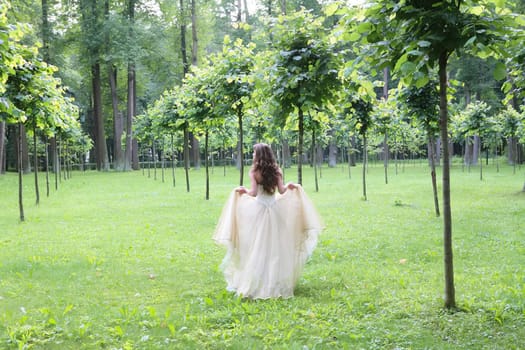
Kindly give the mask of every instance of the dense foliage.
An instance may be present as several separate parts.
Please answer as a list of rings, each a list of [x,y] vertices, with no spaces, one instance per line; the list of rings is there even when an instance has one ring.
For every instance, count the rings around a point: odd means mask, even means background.
[[[59,68],[51,74],[61,78],[79,111],[79,116],[74,116],[95,145],[88,157],[80,157],[76,162],[97,162],[97,168],[106,169],[102,156],[119,169],[121,143],[127,151],[126,157],[131,157],[129,137],[144,139],[141,135],[118,125],[132,125],[140,114],[148,115],[165,91],[184,91],[187,56],[191,50],[191,62],[205,74],[211,69],[215,71],[214,83],[218,88],[209,96],[210,114],[220,117],[225,128],[237,130],[237,137],[224,144],[219,132],[209,133],[212,148],[230,146],[239,166],[243,164],[244,151],[253,140],[263,137],[279,147],[290,144],[298,164],[312,151],[310,140],[303,140],[303,123],[308,127],[326,119],[325,128],[317,131],[326,147],[333,140],[342,153],[346,140],[336,134],[342,128],[336,120],[352,110],[347,101],[364,97],[375,103],[380,95],[373,89],[385,83],[392,91],[397,83],[422,88],[438,76],[432,67],[439,58],[431,47],[452,45],[459,50],[450,56],[452,91],[449,98],[459,114],[471,100],[485,100],[491,107],[491,114],[495,115],[509,103],[520,113],[523,102],[523,48],[523,7],[518,3],[507,2],[503,8],[498,1],[462,2],[461,8],[453,1],[445,1],[441,13],[428,3],[419,9],[418,2],[405,1],[401,7],[396,1],[366,2],[363,7],[342,6],[335,2],[324,6],[309,3],[308,10],[299,8],[305,3],[290,1],[271,5],[258,3],[248,9],[234,1],[213,3],[196,1],[175,3],[163,1],[68,1],[49,0],[32,4],[17,0],[3,6],[4,20],[12,39],[29,43],[35,59],[42,60]],[[408,148],[424,153],[424,139],[411,137],[417,144],[400,146],[393,140],[382,146],[381,132],[374,132],[373,122],[370,126],[370,142],[373,147],[389,147],[386,152],[399,152],[399,156],[406,157]],[[499,153],[505,152],[507,143],[519,154],[509,154],[509,161],[523,162],[521,126],[514,137],[504,139],[501,132]],[[203,136],[198,120],[188,121],[189,140],[196,153],[189,162],[200,166],[198,142]],[[177,153],[182,149],[184,128],[172,131],[157,127],[157,139],[163,132],[174,133]],[[7,152],[0,165],[0,169],[17,168],[16,155]],[[394,73],[392,85],[376,74],[388,66]],[[151,143],[137,142],[135,152],[144,155],[150,152]],[[353,122],[351,115],[346,126],[350,135],[359,133],[359,122]],[[425,36],[424,31],[431,32],[448,27],[443,37]],[[392,24],[407,21],[403,32],[394,29]],[[33,31],[21,31],[24,22],[33,27]],[[246,81],[235,86],[235,75]],[[10,115],[19,113],[6,103]],[[457,31],[462,26],[477,31]],[[40,41],[43,45],[39,51],[34,50]],[[209,60],[216,52],[222,57]],[[171,157],[184,159],[183,153]],[[173,99],[187,99],[182,94]],[[363,147],[359,142],[351,148]],[[415,18],[425,18],[420,24]],[[150,157],[141,156],[143,162]]]

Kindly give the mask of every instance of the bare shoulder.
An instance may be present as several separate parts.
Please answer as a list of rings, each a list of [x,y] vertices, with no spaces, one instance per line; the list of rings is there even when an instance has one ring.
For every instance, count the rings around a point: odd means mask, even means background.
[[[260,173],[257,171],[253,169],[250,169],[249,175],[251,179],[252,179],[256,182],[258,183],[260,178]]]

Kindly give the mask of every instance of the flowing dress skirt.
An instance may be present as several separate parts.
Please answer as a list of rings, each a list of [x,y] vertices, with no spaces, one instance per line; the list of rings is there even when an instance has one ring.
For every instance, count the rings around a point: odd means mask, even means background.
[[[316,246],[318,235],[324,226],[315,208],[301,186],[295,189],[286,191],[283,195],[277,194],[269,195],[260,188],[256,197],[232,191],[224,207],[213,237],[217,243],[226,246],[227,252],[221,265],[227,284],[227,289],[243,297],[261,299],[293,296],[295,286],[307,260]]]

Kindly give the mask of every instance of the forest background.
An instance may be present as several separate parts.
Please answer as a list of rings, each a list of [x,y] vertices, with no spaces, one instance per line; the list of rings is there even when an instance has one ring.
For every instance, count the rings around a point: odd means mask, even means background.
[[[282,164],[329,161],[330,166],[346,161],[353,163],[369,151],[386,162],[392,157],[430,156],[432,147],[439,162],[441,146],[438,134],[434,146],[429,145],[427,126],[413,120],[437,117],[437,69],[429,70],[406,54],[395,56],[388,62],[369,62],[359,65],[360,56],[370,54],[365,47],[374,43],[366,22],[359,16],[375,14],[365,6],[353,7],[351,3],[321,3],[314,1],[249,2],[245,1],[43,1],[11,1],[9,6],[3,5],[7,23],[17,35],[11,37],[33,51],[22,55],[25,61],[44,62],[18,81],[7,81],[0,130],[0,172],[20,169],[27,174],[37,163],[58,173],[61,164],[90,165],[98,170],[139,168],[139,162],[163,160],[200,168],[202,159],[225,161],[242,166],[247,146],[263,139],[275,146]],[[448,70],[451,155],[463,156],[467,165],[477,165],[482,149],[493,155],[506,155],[510,163],[523,163],[522,88],[520,34],[524,29],[520,18],[508,14],[523,14],[523,3],[489,1],[463,4],[462,12],[492,9],[514,19],[512,26],[505,25],[509,55],[505,56],[485,43],[475,43],[475,37],[455,38],[463,48],[451,54]],[[358,117],[355,100],[365,100],[375,106],[368,117]],[[413,78],[413,87],[431,89],[430,97],[414,97],[415,91],[406,91]],[[19,83],[36,78],[38,70],[46,71],[39,86]],[[322,64],[309,59],[323,54],[331,56]],[[415,56],[423,56],[422,51],[407,46],[403,49]],[[201,148],[207,133],[209,137],[209,155]],[[292,64],[298,62],[306,62],[306,74]],[[469,42],[485,47],[484,51],[468,49]],[[361,136],[366,129],[371,138],[365,147]],[[312,138],[303,139],[303,128],[313,132]],[[30,100],[35,95],[44,96],[40,102]],[[17,131],[17,118],[24,121]],[[278,59],[289,55],[290,62]],[[330,78],[322,81],[317,78],[324,75]],[[288,77],[278,75],[286,69]]]

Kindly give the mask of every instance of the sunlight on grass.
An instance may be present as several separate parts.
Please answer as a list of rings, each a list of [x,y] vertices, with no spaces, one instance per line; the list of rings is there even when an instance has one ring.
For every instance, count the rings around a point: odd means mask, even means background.
[[[481,182],[475,168],[470,172],[455,165],[452,170],[452,205],[456,290],[460,312],[451,313],[443,310],[442,218],[435,218],[429,172],[424,162],[404,164],[396,175],[392,168],[386,186],[382,166],[372,164],[368,173],[367,201],[363,201],[359,168],[353,169],[349,179],[347,167],[323,168],[319,192],[314,191],[313,169],[305,168],[303,185],[325,221],[326,228],[291,300],[242,301],[226,291],[219,265],[225,252],[210,239],[228,193],[238,182],[237,170],[216,168],[211,176],[210,200],[205,200],[204,169],[191,171],[191,192],[187,194],[181,169],[177,170],[177,187],[173,187],[169,171],[165,183],[140,171],[129,173],[76,172],[48,197],[41,193],[41,205],[34,206],[32,175],[25,176],[26,222],[18,222],[17,176],[13,174],[0,175],[0,348],[67,349],[171,349],[234,348],[311,349],[315,348],[378,349],[517,349],[525,347],[525,194],[520,192],[523,185],[523,171],[514,174],[511,167],[484,167],[484,178]],[[294,180],[296,169],[286,169],[287,180]]]

